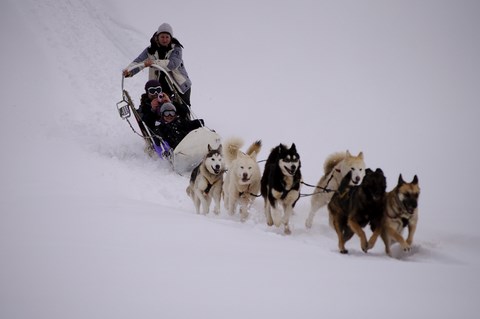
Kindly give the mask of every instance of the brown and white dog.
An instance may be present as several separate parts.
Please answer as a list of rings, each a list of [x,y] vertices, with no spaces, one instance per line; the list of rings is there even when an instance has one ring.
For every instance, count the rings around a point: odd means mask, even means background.
[[[382,234],[385,208],[386,190],[386,179],[382,170],[378,168],[374,171],[367,168],[362,183],[358,186],[350,186],[351,171],[343,178],[337,190],[332,197],[328,205],[330,223],[337,233],[339,251],[344,254],[349,253],[344,244],[356,233],[360,240],[362,251],[367,252],[374,245],[377,237]],[[373,234],[368,242],[363,229],[369,224]]]
[[[214,213],[219,215],[220,209],[220,204],[223,181],[224,170],[222,150],[222,144],[216,149],[214,149],[208,144],[208,152],[201,163],[196,167],[192,171],[189,185],[186,190],[187,194],[192,198],[197,213],[200,213],[200,205],[203,209],[203,214],[208,214],[212,199],[214,200]]]
[[[386,254],[391,255],[390,244],[394,241],[398,242],[403,250],[404,251],[410,251],[417,225],[418,217],[418,202],[420,191],[417,174],[414,177],[412,182],[408,183],[404,181],[400,173],[397,185],[393,190],[387,193],[386,200],[384,230],[382,237],[385,236]],[[402,235],[404,228],[408,228],[408,235],[406,241]]]

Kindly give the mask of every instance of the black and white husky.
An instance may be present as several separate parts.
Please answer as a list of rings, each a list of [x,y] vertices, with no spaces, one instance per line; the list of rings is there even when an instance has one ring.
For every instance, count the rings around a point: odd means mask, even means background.
[[[265,201],[265,213],[267,224],[271,227],[274,223],[278,228],[283,223],[285,234],[290,234],[289,220],[295,205],[300,196],[300,188],[302,179],[300,170],[301,164],[299,155],[294,144],[289,148],[282,144],[280,144],[272,150],[266,162],[265,167],[261,181],[261,194]]]
[[[208,214],[212,199],[214,200],[214,213],[219,215],[220,209],[220,204],[223,182],[224,167],[223,163],[222,148],[221,144],[217,149],[213,149],[209,144],[208,147],[208,152],[201,163],[192,171],[189,185],[186,190],[187,194],[191,197],[196,209],[196,213],[200,213],[200,205],[203,209],[202,214]]]

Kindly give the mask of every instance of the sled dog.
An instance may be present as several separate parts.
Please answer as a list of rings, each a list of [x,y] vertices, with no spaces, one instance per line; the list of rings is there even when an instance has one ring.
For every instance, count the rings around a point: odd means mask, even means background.
[[[349,251],[345,248],[345,244],[355,233],[359,236],[361,244],[361,249],[366,252],[373,247],[374,241],[382,232],[383,219],[385,206],[386,190],[386,179],[382,170],[377,168],[374,172],[367,168],[362,183],[358,186],[351,186],[350,183],[352,172],[349,172],[342,180],[340,185],[328,204],[330,222],[337,234],[339,251],[345,255]],[[368,243],[363,228],[369,223],[373,233],[371,239]]]
[[[208,144],[208,152],[200,164],[194,168],[191,174],[189,186],[187,187],[186,191],[193,201],[197,214],[200,213],[200,205],[203,208],[202,213],[208,215],[212,199],[214,200],[214,213],[219,215],[220,209],[221,194],[223,183],[223,175],[224,171],[222,151],[222,144],[216,149],[214,149]]]
[[[314,194],[311,198],[311,208],[308,216],[305,222],[306,228],[311,228],[313,223],[314,216],[319,209],[327,204],[333,196],[333,192],[338,188],[342,179],[348,172],[352,172],[351,175],[350,185],[360,185],[365,174],[365,165],[363,153],[362,151],[356,156],[352,156],[348,150],[345,152],[340,152],[334,153],[327,157],[324,163],[324,174],[320,179],[314,192]]]
[[[291,234],[289,222],[294,207],[300,195],[300,188],[302,179],[300,170],[301,164],[299,155],[294,144],[288,149],[285,145],[281,144],[272,149],[267,159],[261,181],[261,194],[264,199],[264,207],[267,224],[270,226],[274,225],[279,228],[282,223],[284,226],[284,234]]]
[[[227,170],[223,186],[223,194],[225,207],[230,215],[234,214],[239,204],[240,217],[243,222],[247,219],[249,212],[249,208],[260,191],[261,172],[258,164],[256,158],[261,149],[261,140],[253,142],[244,154],[240,149],[244,143],[242,139],[237,137],[233,137],[225,141],[224,146],[224,157]]]
[[[420,191],[417,174],[414,177],[412,182],[408,183],[404,181],[400,173],[397,185],[392,191],[388,192],[386,196],[385,221],[384,229],[386,237],[386,253],[390,256],[390,246],[392,239],[400,244],[401,248],[405,251],[409,251],[411,246],[416,229],[418,218],[418,202]],[[405,227],[408,227],[408,236],[406,240],[403,238],[402,233]]]

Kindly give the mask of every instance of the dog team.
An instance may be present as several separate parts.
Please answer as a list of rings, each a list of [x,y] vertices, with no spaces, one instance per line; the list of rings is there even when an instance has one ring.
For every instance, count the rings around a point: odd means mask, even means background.
[[[391,255],[390,245],[396,241],[405,252],[410,251],[418,219],[418,202],[420,191],[417,174],[411,182],[406,182],[400,173],[397,185],[390,191],[386,192],[386,177],[381,169],[372,170],[366,167],[363,152],[354,157],[348,150],[329,155],[324,164],[324,172],[311,195],[311,207],[304,226],[311,229],[316,212],[321,208],[327,205],[330,225],[337,233],[339,253],[348,253],[345,243],[355,235],[359,236],[361,249],[365,252],[374,247],[379,235],[384,243],[386,254]],[[261,140],[252,143],[245,152],[241,151],[244,141],[236,136],[228,139],[216,149],[208,145],[208,151],[202,162],[193,169],[186,192],[191,197],[197,213],[208,214],[213,199],[214,205],[213,212],[219,215],[222,196],[226,211],[232,216],[238,211],[242,222],[249,217],[249,208],[257,197],[263,197],[265,218],[268,226],[284,227],[284,234],[291,234],[289,221],[296,203],[300,197],[300,190],[302,182],[300,157],[294,144],[289,147],[279,144],[270,151],[262,175],[257,159],[262,147]],[[372,232],[368,240],[364,229],[369,224]],[[409,229],[406,240],[402,235],[404,228]]]

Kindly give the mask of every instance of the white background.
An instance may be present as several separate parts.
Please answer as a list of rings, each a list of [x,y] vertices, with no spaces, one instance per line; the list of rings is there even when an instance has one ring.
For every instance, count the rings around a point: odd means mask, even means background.
[[[0,143],[0,318],[347,318],[476,318],[479,310],[480,269],[478,188],[480,61],[480,4],[476,1],[169,1],[109,1],[3,0],[0,5],[1,74]],[[350,255],[338,254],[336,233],[329,228],[326,209],[319,211],[310,231],[303,226],[310,207],[309,196],[297,202],[291,236],[266,225],[260,198],[255,202],[249,219],[244,223],[222,211],[220,215],[196,216],[191,200],[184,194],[189,179],[172,173],[168,165],[143,154],[143,142],[117,114],[115,103],[121,99],[121,72],[149,43],[150,37],[162,22],[170,23],[184,47],[184,60],[192,80],[193,112],[224,137],[241,136],[247,144],[261,138],[264,146],[258,159],[266,159],[269,150],[280,143],[295,143],[301,156],[304,181],[314,185],[322,174],[324,158],[336,151],[364,152],[367,167],[384,169],[390,191],[401,173],[408,182],[417,174],[420,182],[419,224],[412,253],[406,254],[394,247],[394,258],[385,256],[381,242],[366,255],[361,251],[356,237],[347,243]],[[137,104],[147,77],[146,70],[124,83]],[[312,188],[303,187],[302,194],[312,193]]]

